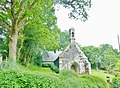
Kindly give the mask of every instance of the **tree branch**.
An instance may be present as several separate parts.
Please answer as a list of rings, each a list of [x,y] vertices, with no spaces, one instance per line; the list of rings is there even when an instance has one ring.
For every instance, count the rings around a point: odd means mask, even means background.
[[[17,26],[18,24],[18,28],[19,30],[28,24],[29,24],[30,21],[27,21],[23,26],[24,21],[27,19],[27,15],[25,13],[22,18],[19,20]],[[38,0],[33,1],[30,5],[30,3],[28,0],[28,10],[31,10],[33,6],[34,6],[37,1]],[[25,0],[23,0],[23,1],[24,1]],[[22,3],[21,2],[21,4],[22,4]],[[20,5],[20,7],[21,7],[21,6]],[[19,15],[20,15],[20,14],[19,13]]]
[[[22,28],[20,26],[23,24],[27,17],[25,14],[24,14],[22,18],[18,21],[18,25],[17,23],[18,29]]]
[[[1,26],[6,29],[10,31],[11,30],[11,26],[9,26],[6,22],[2,21],[0,22],[0,26]]]
[[[30,20],[25,23],[22,23],[18,25],[18,30],[19,30],[24,27],[27,26],[30,22]]]
[[[28,2],[28,9],[31,10],[31,9],[37,1],[38,0],[34,0],[31,4]]]
[[[22,0],[20,4],[19,10],[17,11],[16,16],[18,18],[19,18],[21,14],[24,9],[24,5],[26,0]]]
[[[10,7],[11,5],[11,13],[14,20],[15,17],[14,7],[15,5],[15,0],[11,0],[10,4],[11,3]]]
[[[29,21],[28,21],[22,25],[21,28],[22,28],[26,26],[31,22]]]
[[[27,21],[23,26],[27,26],[30,22],[31,21]]]

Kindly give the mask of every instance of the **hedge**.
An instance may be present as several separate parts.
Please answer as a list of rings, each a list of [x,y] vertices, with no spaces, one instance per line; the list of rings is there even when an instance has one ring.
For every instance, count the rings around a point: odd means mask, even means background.
[[[38,74],[32,74],[29,72],[23,73],[25,72],[21,73],[16,71],[11,70],[13,71],[9,70],[11,71],[8,71],[0,72],[0,88],[63,88],[63,86],[58,77],[56,77],[52,75],[47,75],[42,73]]]
[[[44,74],[39,72],[37,73],[32,72],[28,71],[22,71],[12,70],[9,70],[5,71],[1,71],[0,74],[0,88],[108,88],[107,82],[100,78],[96,76],[88,75],[79,75],[72,71],[66,71],[68,70],[63,71],[58,74]]]

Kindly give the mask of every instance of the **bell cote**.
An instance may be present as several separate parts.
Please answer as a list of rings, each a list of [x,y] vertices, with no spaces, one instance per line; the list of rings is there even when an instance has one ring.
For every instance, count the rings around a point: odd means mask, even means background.
[[[74,28],[70,28],[69,31],[70,38],[70,42],[76,41],[75,40],[75,29]]]

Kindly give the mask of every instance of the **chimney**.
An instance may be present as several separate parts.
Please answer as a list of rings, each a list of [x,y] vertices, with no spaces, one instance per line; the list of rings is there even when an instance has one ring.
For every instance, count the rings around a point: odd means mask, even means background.
[[[70,41],[71,42],[75,41],[75,29],[73,27],[69,29]]]

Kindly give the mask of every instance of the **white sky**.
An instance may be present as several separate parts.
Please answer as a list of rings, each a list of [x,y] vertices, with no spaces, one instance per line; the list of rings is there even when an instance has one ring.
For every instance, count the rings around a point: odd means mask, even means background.
[[[120,0],[92,0],[92,7],[89,12],[89,17],[87,21],[85,22],[77,21],[69,19],[68,14],[68,10],[64,8],[60,7],[60,8],[56,13],[57,19],[58,17],[57,23],[58,27],[63,31],[64,30],[68,30],[72,27],[76,28],[75,29],[75,32],[76,40],[80,45],[85,46],[90,45],[99,46],[101,44],[111,44],[113,47],[118,49],[117,34],[119,34],[120,36]]]

